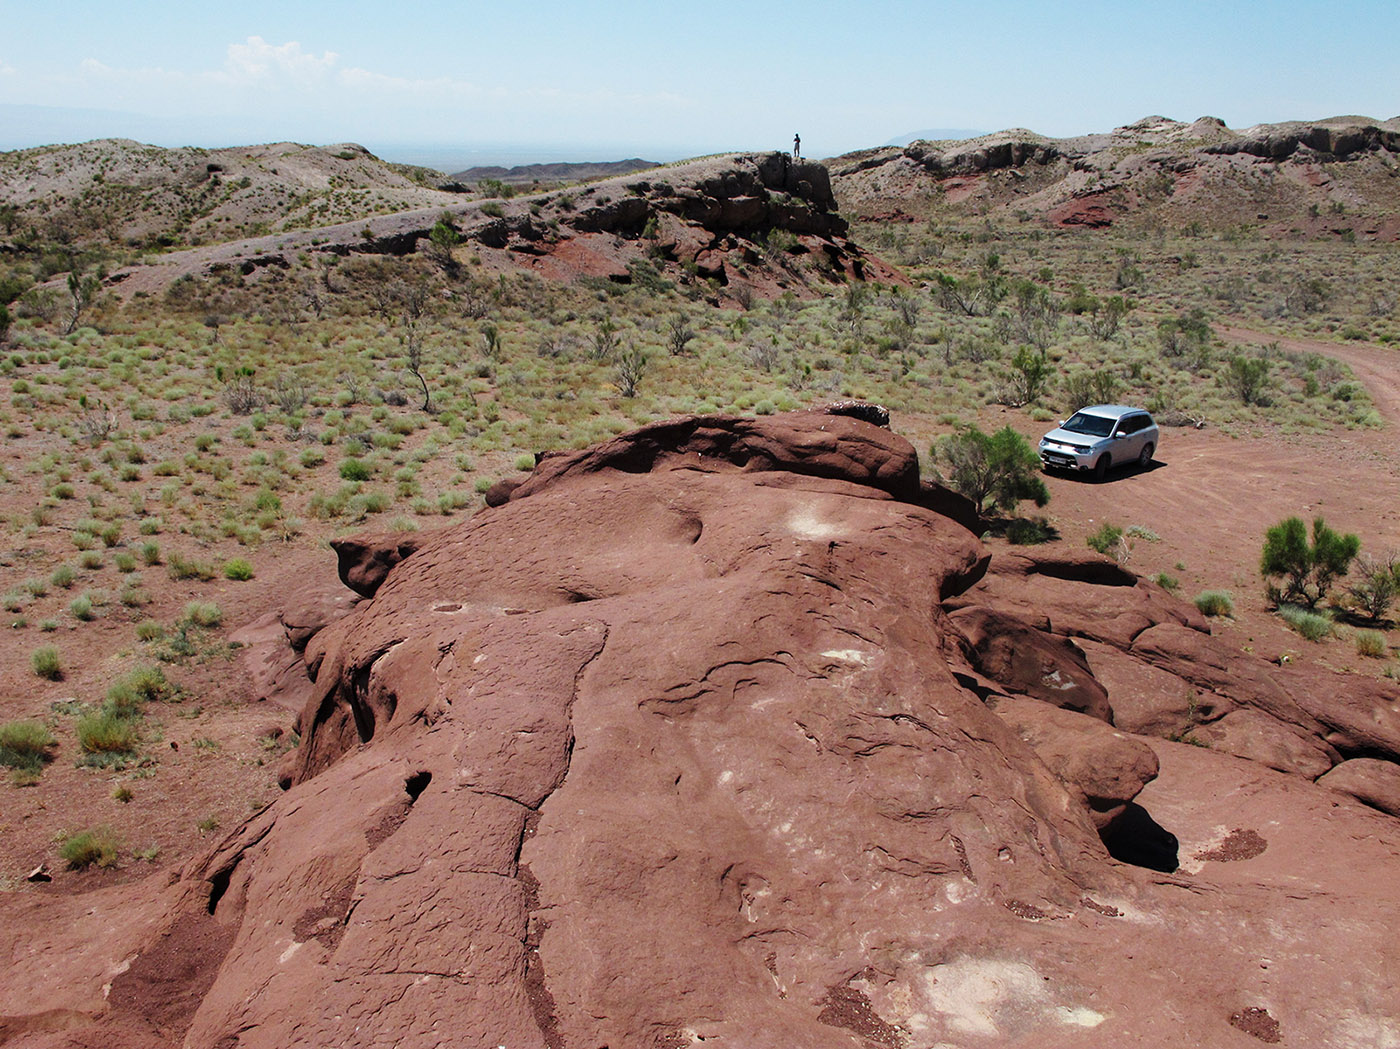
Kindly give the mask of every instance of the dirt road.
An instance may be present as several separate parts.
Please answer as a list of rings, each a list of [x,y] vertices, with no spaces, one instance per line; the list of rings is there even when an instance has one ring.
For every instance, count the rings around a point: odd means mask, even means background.
[[[1162,571],[1181,580],[1181,593],[1187,598],[1204,589],[1232,590],[1240,615],[1232,630],[1241,634],[1240,643],[1268,655],[1271,649],[1297,651],[1303,643],[1267,614],[1257,567],[1265,529],[1289,516],[1324,516],[1332,527],[1360,535],[1363,552],[1400,551],[1400,352],[1376,346],[1281,338],[1239,328],[1220,328],[1219,333],[1229,341],[1263,344],[1276,341],[1286,348],[1318,353],[1346,363],[1367,389],[1386,424],[1381,428],[1302,435],[1230,436],[1216,429],[1164,428],[1156,463],[1150,471],[1117,471],[1102,485],[1072,477],[1050,476],[1049,518],[1070,547],[1082,548],[1085,537],[1107,522],[1123,527],[1139,524],[1160,536],[1159,542],[1136,541],[1128,565],[1148,576]],[[1377,660],[1358,661],[1349,645],[1311,646],[1310,657],[1377,671]],[[1025,433],[1037,441],[1041,430]]]

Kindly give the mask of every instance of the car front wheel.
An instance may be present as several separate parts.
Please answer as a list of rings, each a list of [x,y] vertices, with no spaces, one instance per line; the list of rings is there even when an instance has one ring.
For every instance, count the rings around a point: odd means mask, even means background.
[[[1107,453],[1098,459],[1093,469],[1093,474],[1096,480],[1103,480],[1106,476],[1111,463],[1111,458]]]

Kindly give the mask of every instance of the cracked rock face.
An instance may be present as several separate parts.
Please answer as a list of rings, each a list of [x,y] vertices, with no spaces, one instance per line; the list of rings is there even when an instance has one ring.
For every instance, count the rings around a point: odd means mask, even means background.
[[[1145,725],[1177,647],[1141,641],[1169,627],[1197,634],[1192,613],[1099,563],[1008,561],[999,574],[974,534],[933,509],[950,498],[919,484],[914,450],[887,430],[849,416],[808,412],[756,420],[713,418],[654,425],[587,451],[549,458],[500,505],[440,533],[340,543],[343,576],[369,597],[309,639],[305,663],[315,677],[288,792],[165,887],[144,886],[138,925],[78,954],[83,908],[57,916],[47,950],[85,959],[64,1000],[70,1028],[42,1045],[668,1047],[687,1045],[857,1047],[1154,1044],[1166,1022],[1182,1044],[1244,1044],[1238,1017],[1264,1017],[1285,1044],[1340,1046],[1400,1029],[1385,1005],[1400,956],[1387,934],[1400,866],[1400,823],[1292,773],[1113,727],[1115,702]],[[1171,845],[1164,874],[1114,862],[1099,835],[1141,835],[1155,817]],[[1210,711],[1269,708],[1277,721],[1295,708],[1257,683],[1258,706],[1238,691]],[[1071,606],[1074,586],[1114,593],[1108,625]],[[38,1008],[16,990],[0,991],[0,1023],[23,1008],[34,1031]],[[1018,593],[1037,596],[1040,615],[1005,608]]]

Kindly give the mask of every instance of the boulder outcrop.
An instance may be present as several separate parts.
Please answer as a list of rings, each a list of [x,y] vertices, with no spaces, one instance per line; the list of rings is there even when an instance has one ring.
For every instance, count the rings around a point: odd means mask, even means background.
[[[990,555],[973,532],[933,509],[911,445],[848,409],[747,419],[710,417],[659,423],[584,451],[550,456],[496,507],[412,543],[383,535],[339,544],[343,575],[364,598],[305,642],[310,691],[287,792],[175,878],[130,886],[135,924],[77,932],[98,907],[57,909],[44,941],[83,960],[42,996],[12,980],[0,992],[0,1017],[33,1045],[658,1047],[688,1045],[816,1047],[1155,1044],[1165,1023],[1183,1044],[1237,1045],[1254,1028],[1298,1046],[1364,1045],[1400,1028],[1392,997],[1400,823],[1339,791],[1220,751],[1135,734],[1109,719],[1187,732],[1205,725],[1149,715],[1167,678],[1219,694],[1212,712],[1242,711],[1303,737],[1331,731],[1258,666],[1233,679],[1185,675],[1191,651],[1215,656],[1207,623],[1168,594],[1102,561]],[[1151,687],[1120,699],[1139,665]],[[3,932],[0,946],[19,959],[21,939]]]

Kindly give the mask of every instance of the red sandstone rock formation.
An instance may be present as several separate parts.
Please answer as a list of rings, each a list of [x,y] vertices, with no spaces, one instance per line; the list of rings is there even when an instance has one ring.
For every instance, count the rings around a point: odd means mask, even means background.
[[[1343,702],[1217,646],[1195,610],[1103,561],[989,555],[973,533],[929,507],[955,503],[920,484],[912,447],[862,419],[812,412],[760,419],[704,418],[657,424],[584,452],[550,457],[500,505],[435,535],[339,543],[342,577],[368,597],[305,643],[311,691],[288,792],[170,882],[154,881],[73,900],[2,900],[0,1039],[31,1046],[468,1046],[472,1047],[887,1046],[1251,1045],[1250,1037],[1301,1046],[1383,1045],[1400,1027],[1393,995],[1400,823],[1353,800],[1391,798],[1393,694]],[[1314,770],[1356,754],[1331,774],[1347,794],[1308,782]],[[1216,727],[1204,749],[1133,732],[1189,737]],[[1177,710],[1183,684],[1199,698]]]

